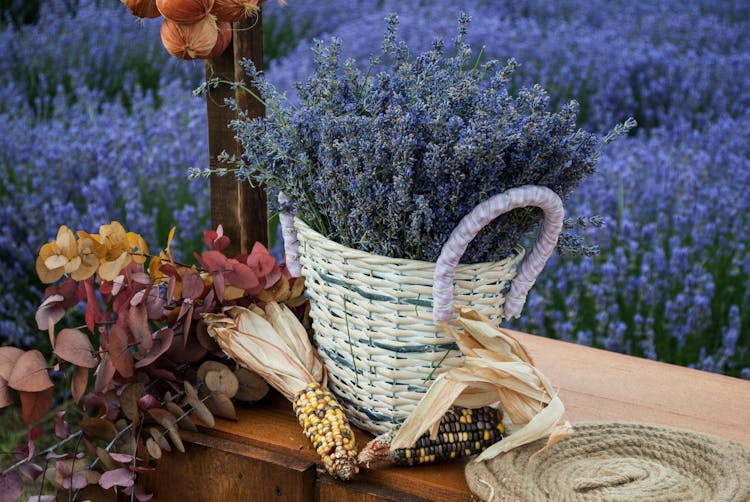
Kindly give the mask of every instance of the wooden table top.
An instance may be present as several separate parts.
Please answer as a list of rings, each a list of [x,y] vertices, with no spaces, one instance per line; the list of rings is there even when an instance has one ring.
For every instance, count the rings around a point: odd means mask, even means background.
[[[750,446],[750,381],[743,380],[619,354],[521,333],[512,332],[531,353],[536,365],[559,390],[561,398],[566,407],[566,419],[572,422],[595,420],[644,422],[688,429],[720,436]],[[260,402],[238,411],[239,421],[219,420],[214,429],[204,431],[205,436],[271,452],[288,455],[303,461],[316,462],[317,456],[301,432],[288,402],[275,392]],[[447,464],[406,468],[389,467],[362,471],[355,482],[347,488],[364,493],[390,493],[396,498],[419,500],[472,500],[465,481],[462,461]],[[372,436],[361,432],[357,437],[358,446],[364,445]],[[339,485],[330,480],[335,494]],[[353,500],[372,500],[367,497]]]

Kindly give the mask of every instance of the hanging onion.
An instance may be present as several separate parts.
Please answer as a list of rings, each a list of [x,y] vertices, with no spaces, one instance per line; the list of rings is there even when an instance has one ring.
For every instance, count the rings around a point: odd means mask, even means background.
[[[166,18],[172,21],[183,24],[188,24],[195,23],[207,16],[214,4],[214,0],[156,0],[156,4],[161,14]]]
[[[132,15],[141,18],[155,18],[160,16],[160,13],[156,5],[156,0],[121,0]]]
[[[216,44],[218,37],[218,28],[214,16],[210,15],[195,23],[189,24],[180,24],[168,19],[164,20],[160,31],[162,42],[168,52],[173,56],[184,59],[194,59],[207,57]]]
[[[217,24],[218,28],[218,35],[216,43],[210,53],[205,57],[208,59],[218,58],[227,48],[232,40],[233,35],[232,26],[230,22],[220,22]]]
[[[234,22],[240,21],[249,17],[259,11],[259,6],[260,0],[214,0],[214,4],[210,12],[216,16],[219,21]]]

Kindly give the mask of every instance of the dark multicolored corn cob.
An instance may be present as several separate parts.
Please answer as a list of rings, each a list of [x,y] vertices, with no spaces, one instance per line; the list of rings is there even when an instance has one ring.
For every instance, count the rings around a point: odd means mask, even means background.
[[[333,476],[345,480],[352,479],[358,471],[356,445],[355,438],[343,409],[329,389],[316,383],[310,383],[296,395],[293,401],[293,408],[305,435],[310,441],[322,459],[327,472]]]
[[[359,461],[363,464],[378,463],[386,460],[399,465],[415,465],[442,461],[480,453],[503,437],[504,431],[501,421],[501,414],[499,410],[489,407],[475,409],[463,408],[454,406],[447,411],[440,421],[437,439],[431,440],[428,432],[420,437],[413,447],[390,451],[390,435],[385,435],[374,439],[360,452]]]

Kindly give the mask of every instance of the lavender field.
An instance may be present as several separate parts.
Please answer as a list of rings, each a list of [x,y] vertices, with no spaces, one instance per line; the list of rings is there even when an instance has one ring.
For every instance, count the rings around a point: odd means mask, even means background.
[[[600,215],[605,225],[586,229],[587,237],[601,249],[597,256],[554,258],[532,291],[523,318],[511,327],[606,349],[750,379],[750,36],[750,3],[737,0],[694,0],[634,3],[621,0],[498,1],[486,0],[463,6],[473,19],[466,40],[486,58],[518,61],[514,85],[543,84],[556,105],[575,98],[580,104],[581,126],[601,134],[631,116],[640,123],[633,134],[606,147],[596,173],[566,205],[570,217]],[[30,345],[47,337],[36,329],[34,314],[43,290],[34,273],[34,259],[40,245],[53,237],[59,224],[93,230],[115,218],[156,246],[164,242],[170,226],[177,225],[180,250],[193,249],[208,220],[208,184],[203,180],[187,181],[187,169],[208,165],[204,100],[191,95],[203,77],[203,63],[169,59],[159,43],[158,22],[136,20],[115,0],[85,2],[48,0],[36,14],[26,1],[9,8],[0,22],[0,165],[0,264],[4,270],[0,294],[0,340]],[[295,82],[304,78],[312,64],[312,39],[342,38],[344,54],[364,63],[378,50],[388,13],[399,14],[401,36],[414,50],[428,48],[435,36],[452,40],[461,7],[449,1],[335,0],[323,3],[289,0],[286,9],[268,1],[264,19],[269,80],[293,96]]]

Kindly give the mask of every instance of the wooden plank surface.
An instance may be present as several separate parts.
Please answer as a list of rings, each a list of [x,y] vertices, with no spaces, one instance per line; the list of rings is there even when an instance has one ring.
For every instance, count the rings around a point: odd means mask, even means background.
[[[692,430],[717,435],[750,446],[750,381],[725,376],[558,341],[521,333],[513,332],[531,353],[537,366],[560,390],[560,396],[566,407],[566,418],[572,422],[587,420],[621,420],[646,422]]]
[[[169,454],[169,464],[160,463],[157,472],[163,483],[174,483],[175,476],[191,468],[196,474],[207,468],[214,470],[239,461],[239,471],[248,469],[259,486],[250,489],[251,483],[239,483],[237,469],[225,471],[229,481],[205,486],[189,485],[195,496],[221,495],[227,487],[245,495],[274,493],[280,479],[290,479],[299,500],[309,500],[310,490],[315,490],[315,500],[340,502],[344,500],[367,502],[386,500],[421,501],[475,501],[465,482],[463,462],[405,468],[389,467],[361,471],[354,482],[344,483],[328,477],[321,469],[318,457],[304,436],[293,414],[290,403],[275,391],[258,403],[238,409],[238,421],[218,420],[215,428],[188,436],[189,454]],[[558,388],[566,409],[566,418],[572,422],[595,420],[621,420],[645,422],[684,428],[725,437],[750,446],[750,382],[525,334],[512,332],[530,351],[537,366]],[[369,434],[357,430],[357,443],[361,447],[371,438]],[[146,486],[156,490],[157,495],[167,488],[157,480]],[[315,481],[310,481],[311,472],[316,464]],[[262,467],[263,462],[270,462],[271,467]],[[299,484],[312,483],[306,488]]]

